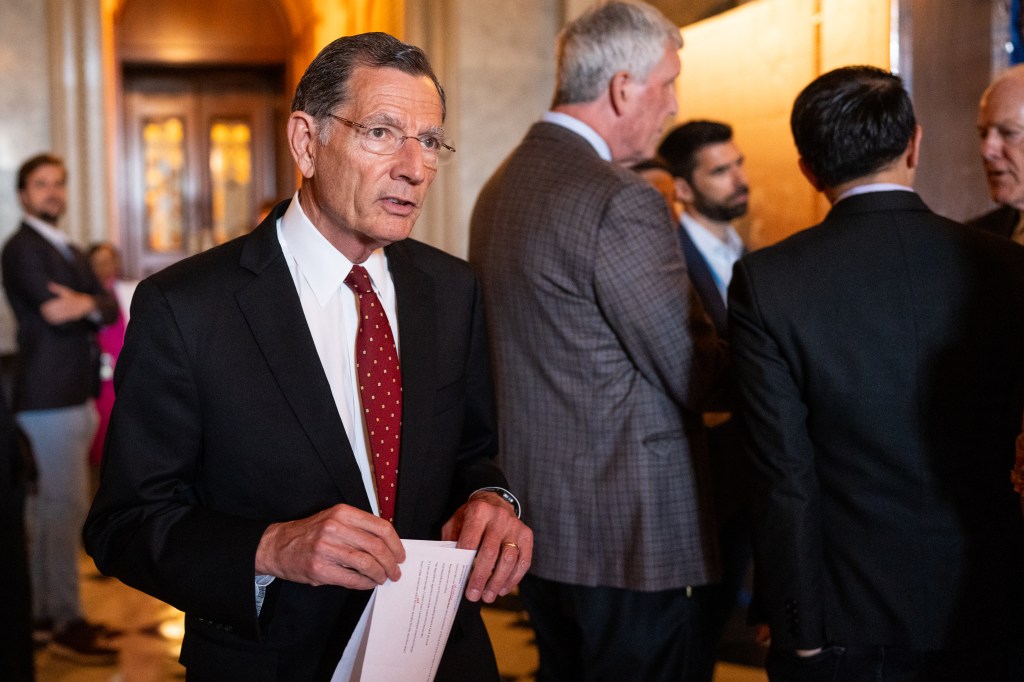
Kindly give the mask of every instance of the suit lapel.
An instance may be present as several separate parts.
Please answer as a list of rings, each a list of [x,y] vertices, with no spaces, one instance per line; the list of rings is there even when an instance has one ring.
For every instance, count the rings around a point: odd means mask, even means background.
[[[370,507],[358,468],[303,313],[293,281],[277,240],[276,216],[270,216],[250,237],[242,253],[241,266],[256,273],[256,277],[236,293],[236,300],[276,381],[346,504],[368,511]]]
[[[405,537],[404,531],[410,527],[415,508],[411,501],[419,499],[421,486],[431,479],[430,463],[424,455],[429,452],[430,434],[434,391],[435,353],[439,343],[436,332],[436,299],[433,279],[415,265],[405,245],[400,242],[386,248],[389,268],[395,286],[398,315],[403,394],[402,436],[395,523],[400,536]]]
[[[681,224],[678,229],[679,237],[691,281],[708,314],[711,318],[717,332],[721,335],[725,334],[727,323],[727,312],[708,264],[685,228]]]

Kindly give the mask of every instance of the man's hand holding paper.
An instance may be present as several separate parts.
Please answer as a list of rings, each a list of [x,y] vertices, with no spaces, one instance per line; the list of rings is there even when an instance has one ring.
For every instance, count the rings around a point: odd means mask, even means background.
[[[520,582],[531,564],[533,543],[533,532],[516,517],[510,504],[493,492],[479,492],[474,494],[468,502],[460,507],[442,529],[442,540],[457,541],[457,548],[478,550],[467,585],[466,598],[474,602],[481,599],[490,604],[499,596],[504,596]]]

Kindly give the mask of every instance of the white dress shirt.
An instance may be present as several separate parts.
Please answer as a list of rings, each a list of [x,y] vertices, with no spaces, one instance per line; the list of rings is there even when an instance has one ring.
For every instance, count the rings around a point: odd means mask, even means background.
[[[25,214],[22,218],[23,222],[33,229],[56,248],[69,260],[73,260],[73,254],[70,241],[67,236],[58,228],[34,216]]]
[[[356,296],[344,282],[353,264],[327,241],[303,212],[296,193],[277,226],[279,240],[311,334],[357,463],[373,513],[379,513],[368,444],[360,408],[360,399],[355,374],[355,345],[359,316]],[[369,274],[373,288],[385,310],[397,347],[398,341],[396,295],[383,249],[377,249],[362,265]],[[351,679],[372,604],[370,600],[349,640],[332,678],[334,682],[347,682]],[[261,576],[257,578],[257,602],[262,603],[260,587],[272,583],[272,578]]]
[[[684,211],[681,215],[680,222],[701,254],[708,265],[723,302],[727,302],[727,291],[732,275],[734,263],[743,255],[743,243],[737,232],[731,225],[727,227],[725,242],[715,235]]]
[[[543,115],[542,120],[546,122],[555,124],[570,130],[578,134],[588,141],[602,159],[610,162],[612,159],[610,147],[606,141],[592,128],[582,121],[565,113],[549,111]]]

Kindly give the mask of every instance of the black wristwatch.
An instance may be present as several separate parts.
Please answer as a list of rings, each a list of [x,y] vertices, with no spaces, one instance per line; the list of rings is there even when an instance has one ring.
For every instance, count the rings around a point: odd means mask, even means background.
[[[509,491],[500,487],[485,487],[473,492],[493,492],[497,494],[513,506],[517,518],[521,518],[521,507],[517,498]]]

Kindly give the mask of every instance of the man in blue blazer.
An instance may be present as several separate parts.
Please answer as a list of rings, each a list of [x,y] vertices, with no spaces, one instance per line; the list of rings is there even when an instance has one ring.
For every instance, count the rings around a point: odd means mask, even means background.
[[[935,215],[912,189],[922,133],[899,77],[873,67],[844,67],[820,76],[799,94],[790,117],[802,172],[833,206],[822,223],[739,260],[729,292],[730,332],[745,428],[749,431],[757,489],[754,518],[756,600],[771,627],[769,679],[796,682],[807,680],[1021,680],[1024,672],[1024,523],[1010,477],[1024,396],[1024,248]]]
[[[139,285],[115,378],[117,391],[100,486],[85,529],[87,548],[101,570],[186,612],[186,632],[180,656],[190,680],[350,680],[358,676],[358,653],[372,587],[402,577],[403,539],[450,539],[479,552],[437,675],[442,680],[498,680],[495,660],[475,602],[492,600],[512,589],[529,567],[533,535],[517,518],[518,504],[493,460],[497,446],[491,374],[479,285],[468,264],[408,237],[439,165],[455,151],[444,137],[444,95],[422,51],[380,32],[336,39],[313,61],[298,85],[288,126],[288,141],[303,182],[294,199],[279,204],[254,232],[157,273]],[[372,332],[374,344],[390,344],[400,359],[400,447],[395,489],[380,488],[373,401],[356,350],[361,326],[378,305],[385,311],[384,327]],[[369,278],[372,289],[355,294],[346,280],[355,275]],[[377,515],[395,495],[393,522]]]
[[[734,265],[747,250],[731,221],[747,214],[749,190],[743,155],[734,140],[732,128],[728,124],[707,120],[690,120],[674,128],[658,146],[658,155],[672,173],[676,200],[681,204],[678,233],[691,282],[720,337],[728,339],[726,296]],[[710,642],[717,643],[734,608],[751,559],[749,520],[750,482],[738,421],[730,411],[706,412],[703,417],[708,439],[710,469],[722,564],[722,581],[710,590],[705,615]],[[710,656],[715,654],[715,646],[708,646]]]

